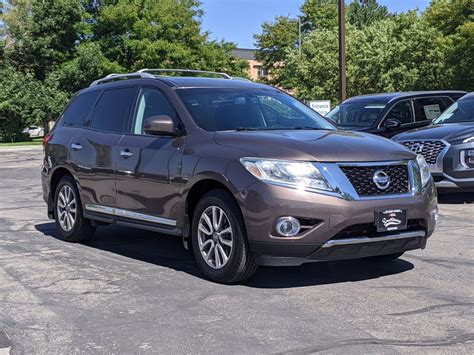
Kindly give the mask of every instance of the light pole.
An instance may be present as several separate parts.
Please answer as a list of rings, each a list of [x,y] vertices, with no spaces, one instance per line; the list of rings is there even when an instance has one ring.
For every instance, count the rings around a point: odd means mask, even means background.
[[[338,10],[339,32],[339,87],[340,99],[342,103],[347,97],[347,92],[346,69],[346,59],[345,36],[345,7],[344,0],[338,0]]]
[[[302,28],[301,17],[296,18],[298,19],[289,19],[289,22],[292,23],[297,23],[298,25],[298,43],[299,55],[301,58],[302,50]]]

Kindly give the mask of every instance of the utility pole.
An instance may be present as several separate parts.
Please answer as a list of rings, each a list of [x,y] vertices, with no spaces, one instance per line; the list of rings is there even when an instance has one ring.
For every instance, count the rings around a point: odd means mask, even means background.
[[[299,15],[298,20],[298,40],[299,54],[301,60],[302,50],[302,33],[301,18]]]
[[[298,27],[298,45],[299,55],[301,59],[302,51],[302,25],[301,18],[299,15],[297,19],[289,19],[289,22],[292,23],[297,23]]]
[[[338,0],[338,5],[339,37],[339,87],[340,99],[342,103],[347,97],[347,91],[346,68],[346,63],[345,28],[345,5],[344,0]]]

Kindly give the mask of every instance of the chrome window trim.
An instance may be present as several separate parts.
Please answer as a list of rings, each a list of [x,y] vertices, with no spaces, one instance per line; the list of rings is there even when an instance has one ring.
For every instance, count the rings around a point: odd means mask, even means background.
[[[139,220],[148,222],[162,224],[160,225],[176,226],[176,220],[174,220],[162,217],[154,216],[148,214],[144,214],[117,208],[95,204],[85,204],[86,210],[107,214],[119,217],[123,217],[131,219]]]
[[[357,244],[362,244],[387,241],[393,241],[427,236],[425,231],[414,231],[412,232],[404,232],[393,235],[384,236],[378,237],[366,237],[356,238],[338,239],[330,240],[324,243],[320,248],[330,248],[336,246],[352,245]]]

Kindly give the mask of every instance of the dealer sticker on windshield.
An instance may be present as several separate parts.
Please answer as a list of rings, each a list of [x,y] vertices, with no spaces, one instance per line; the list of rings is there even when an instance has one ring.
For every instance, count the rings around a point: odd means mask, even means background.
[[[407,223],[406,210],[397,209],[395,210],[391,210],[375,212],[375,219],[378,233],[379,232],[391,231],[398,230],[403,230],[407,228]]]

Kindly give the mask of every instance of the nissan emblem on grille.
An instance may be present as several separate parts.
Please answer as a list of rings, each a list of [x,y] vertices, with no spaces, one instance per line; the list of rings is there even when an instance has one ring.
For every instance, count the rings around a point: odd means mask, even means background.
[[[378,188],[382,190],[383,190],[387,189],[390,185],[390,179],[389,175],[382,170],[378,170],[374,173],[373,180],[373,181]]]

